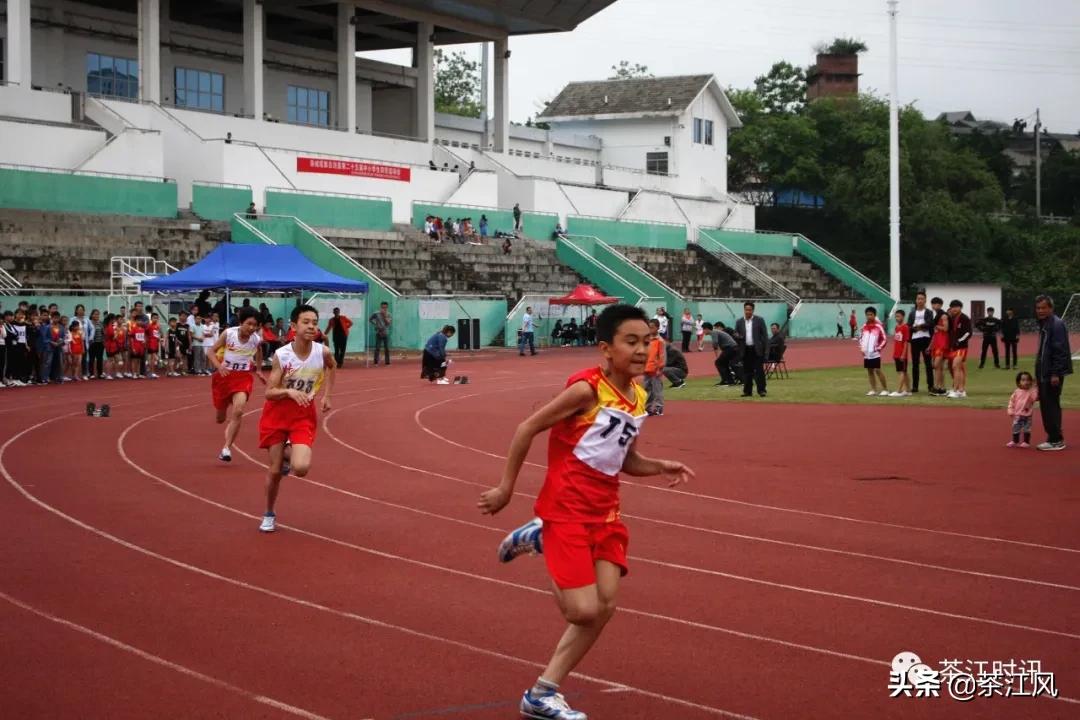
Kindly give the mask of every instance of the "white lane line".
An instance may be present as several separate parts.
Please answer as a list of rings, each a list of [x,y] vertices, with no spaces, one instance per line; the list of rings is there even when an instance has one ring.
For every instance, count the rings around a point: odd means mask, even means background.
[[[754,508],[853,523],[956,537],[1071,553],[1080,553],[1080,549],[1042,544],[999,537],[979,535],[882,521],[871,520],[763,504],[669,488],[625,479],[621,479],[621,484],[633,487]],[[447,403],[499,392],[507,392],[521,388],[513,388],[472,394],[438,402],[420,409],[414,415],[414,421],[424,432],[446,443],[469,451],[501,460],[505,460],[505,456],[454,441],[428,428],[420,418],[423,413],[433,408]],[[546,470],[546,465],[525,461],[526,465]]]
[[[5,593],[0,590],[0,599],[39,617],[90,637],[96,640],[183,675],[191,677],[218,688],[232,692],[257,703],[269,706],[307,720],[330,720],[325,717],[272,698],[261,695],[171,661],[123,642],[112,637],[34,607]]]

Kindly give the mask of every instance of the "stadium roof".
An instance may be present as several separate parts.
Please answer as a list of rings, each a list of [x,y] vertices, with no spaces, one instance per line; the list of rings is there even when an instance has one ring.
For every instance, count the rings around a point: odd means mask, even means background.
[[[569,31],[615,2],[609,0],[355,0],[357,51],[412,47],[415,43],[418,24],[425,21],[434,23],[437,45],[473,42],[507,36]],[[334,50],[337,3],[324,0],[262,0],[268,39],[297,45]],[[173,21],[230,32],[241,32],[244,0],[175,0],[170,3],[169,16]],[[133,13],[134,0],[83,0],[89,5]]]
[[[712,89],[731,127],[740,127],[742,123],[713,75],[693,75],[571,82],[551,102],[538,120],[551,122],[596,119],[614,119],[618,117],[651,117],[680,115],[705,89]]]

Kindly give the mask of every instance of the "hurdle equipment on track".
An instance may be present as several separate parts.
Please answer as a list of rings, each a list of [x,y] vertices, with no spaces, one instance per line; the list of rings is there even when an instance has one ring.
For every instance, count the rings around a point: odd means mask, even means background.
[[[86,404],[86,415],[90,417],[102,417],[106,418],[110,417],[110,411],[111,413],[110,405],[106,404],[101,405],[99,409],[95,404],[91,402]]]

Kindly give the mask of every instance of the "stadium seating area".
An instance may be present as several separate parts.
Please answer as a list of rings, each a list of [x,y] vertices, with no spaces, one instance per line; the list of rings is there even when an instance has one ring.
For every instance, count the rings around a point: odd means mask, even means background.
[[[714,258],[710,253],[700,251],[695,245],[684,250],[654,249],[624,247],[620,249],[628,258],[685,297],[696,298],[755,298],[764,297],[765,293],[752,283]]]
[[[855,290],[801,256],[797,255],[787,256],[744,254],[743,257],[765,273],[804,299],[861,299],[860,294]]]

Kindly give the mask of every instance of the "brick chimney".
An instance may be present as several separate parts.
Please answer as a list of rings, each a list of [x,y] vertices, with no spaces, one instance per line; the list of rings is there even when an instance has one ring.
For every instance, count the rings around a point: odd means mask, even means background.
[[[816,65],[807,71],[807,99],[812,100],[823,97],[853,96],[858,94],[858,54],[834,54],[825,53],[817,55]]]

